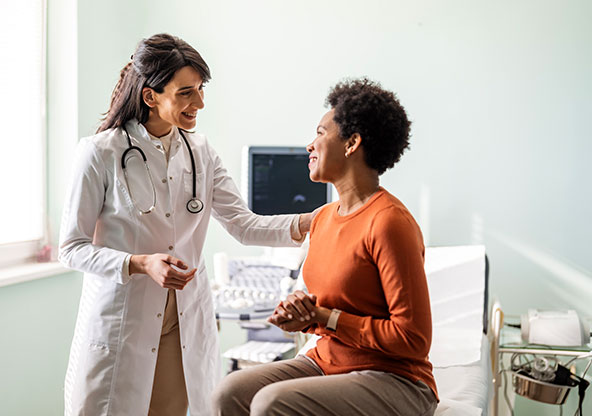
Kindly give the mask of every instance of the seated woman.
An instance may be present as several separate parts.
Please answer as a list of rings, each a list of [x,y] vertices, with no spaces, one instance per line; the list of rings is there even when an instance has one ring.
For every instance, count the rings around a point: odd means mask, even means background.
[[[424,248],[422,234],[412,215],[400,201],[379,185],[379,176],[398,161],[409,144],[409,121],[403,108],[393,93],[366,79],[341,82],[330,91],[327,101],[331,108],[321,119],[315,140],[308,145],[310,177],[312,181],[333,183],[339,194],[339,200],[322,208],[314,219],[311,229],[309,253],[304,266],[303,276],[310,295],[300,291],[292,294],[278,306],[269,320],[286,331],[303,331],[320,335],[317,345],[304,356],[254,367],[232,373],[223,380],[214,393],[214,407],[219,415],[432,415],[437,405],[436,387],[428,357],[431,343],[431,313],[424,267]]]

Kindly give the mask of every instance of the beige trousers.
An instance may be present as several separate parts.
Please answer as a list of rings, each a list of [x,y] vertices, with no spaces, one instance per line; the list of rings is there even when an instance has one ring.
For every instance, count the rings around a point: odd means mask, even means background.
[[[389,373],[374,371],[360,371],[336,375],[324,376],[318,366],[302,355],[294,359],[261,365],[234,372],[224,378],[213,394],[213,404],[216,415],[229,416],[252,415],[256,416],[289,415],[323,415],[344,416],[355,415],[432,416],[437,406],[437,401],[431,389],[421,381],[415,383],[402,377]]]
[[[163,322],[150,405],[148,415],[153,416],[186,416],[188,404],[182,361],[175,289],[169,289],[164,313]]]

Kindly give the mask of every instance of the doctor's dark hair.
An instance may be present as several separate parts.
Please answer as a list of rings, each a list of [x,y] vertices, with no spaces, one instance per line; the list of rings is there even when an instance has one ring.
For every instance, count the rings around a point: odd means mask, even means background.
[[[365,78],[341,81],[331,89],[326,100],[326,105],[334,109],[334,120],[338,126],[341,137],[344,141],[357,132],[362,139],[361,145],[363,146],[366,164],[380,175],[399,161],[404,152],[409,146],[409,135],[411,123],[408,119],[404,108],[399,102],[395,94],[382,88],[380,84]]]
[[[140,42],[130,61],[120,72],[120,78],[115,87],[111,97],[110,107],[96,133],[112,128],[122,127],[127,121],[135,118],[141,123],[145,123],[149,117],[149,108],[145,103],[142,96],[143,88],[148,87],[159,93],[163,92],[164,88],[178,70],[186,66],[190,66],[200,74],[204,84],[211,79],[209,67],[198,52],[191,46],[180,38],[167,34],[156,34]]]

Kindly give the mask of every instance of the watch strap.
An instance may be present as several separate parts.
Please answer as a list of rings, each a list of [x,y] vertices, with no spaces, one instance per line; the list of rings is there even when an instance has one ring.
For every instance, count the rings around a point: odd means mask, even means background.
[[[327,329],[332,331],[336,331],[337,327],[337,324],[341,311],[337,309],[333,309],[328,319],[326,326]]]

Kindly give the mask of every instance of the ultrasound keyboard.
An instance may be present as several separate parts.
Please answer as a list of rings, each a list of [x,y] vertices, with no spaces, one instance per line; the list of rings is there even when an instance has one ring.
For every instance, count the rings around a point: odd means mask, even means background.
[[[281,299],[281,282],[287,278],[292,280],[293,271],[288,268],[272,265],[268,261],[256,258],[248,258],[244,259],[229,259],[228,268],[229,284],[214,289],[214,298],[217,318],[246,320],[259,319],[269,316]]]

